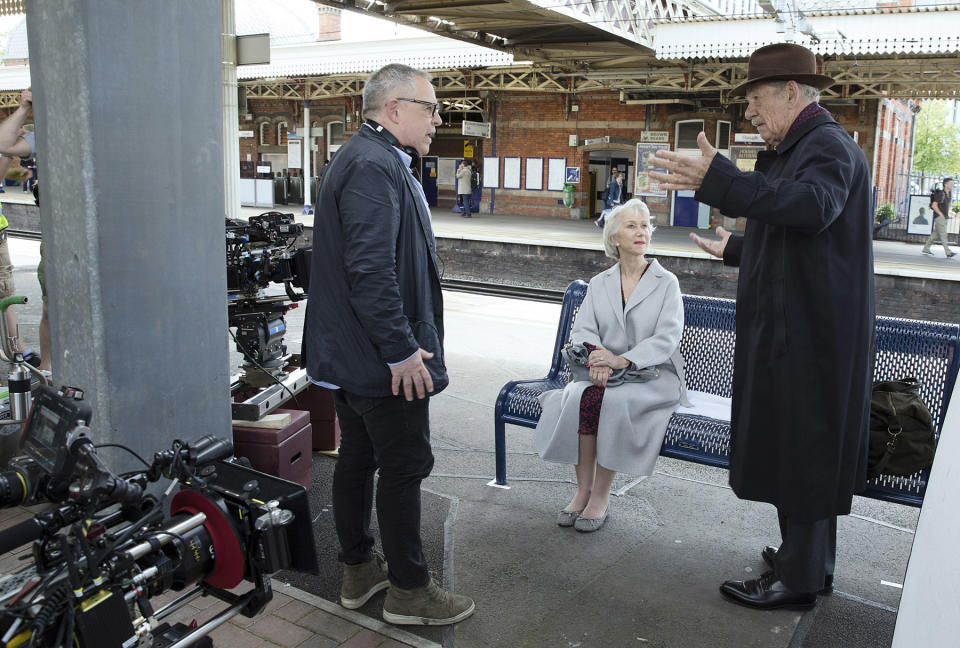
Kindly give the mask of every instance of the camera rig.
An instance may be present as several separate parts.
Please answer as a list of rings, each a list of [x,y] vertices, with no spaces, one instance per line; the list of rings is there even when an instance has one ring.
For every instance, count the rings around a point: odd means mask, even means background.
[[[303,225],[295,223],[293,215],[273,211],[243,220],[226,219],[226,252],[228,299],[228,326],[236,329],[235,341],[237,350],[243,353],[242,373],[233,384],[232,391],[236,399],[254,400],[255,404],[234,402],[234,418],[254,420],[266,413],[263,402],[280,403],[279,392],[285,389],[293,393],[303,389],[307,383],[304,370],[288,371],[290,365],[299,365],[299,358],[288,354],[283,339],[286,332],[285,314],[305,298],[309,285],[310,247],[296,249],[297,241],[303,231]],[[266,294],[271,284],[283,284],[284,294]]]
[[[50,507],[25,521],[0,531],[0,554],[32,542],[33,563],[15,573],[0,575],[0,640],[3,646],[105,648],[164,648],[211,644],[205,635],[235,615],[255,616],[273,596],[268,575],[283,568],[317,574],[316,554],[305,490],[301,486],[258,472],[227,459],[233,454],[232,442],[207,435],[189,444],[175,440],[169,449],[157,452],[145,470],[117,476],[104,465],[89,435],[90,408],[76,399],[79,389],[38,387],[20,445],[25,454],[0,476],[0,507],[47,501]],[[198,595],[211,595],[228,603],[228,609],[196,629],[162,620]],[[156,610],[150,599],[169,590],[184,593]],[[170,482],[160,498],[148,493],[148,485],[162,479]],[[252,585],[243,594],[234,593],[245,580]]]

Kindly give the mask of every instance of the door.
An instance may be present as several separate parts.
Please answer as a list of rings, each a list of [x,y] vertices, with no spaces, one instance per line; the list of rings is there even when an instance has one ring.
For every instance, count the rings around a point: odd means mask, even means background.
[[[671,225],[677,226],[709,228],[709,217],[710,209],[708,205],[699,202],[694,199],[694,191],[674,191],[673,199]]]
[[[438,157],[434,156],[421,157],[421,170],[422,186],[429,206],[434,207],[438,205]]]

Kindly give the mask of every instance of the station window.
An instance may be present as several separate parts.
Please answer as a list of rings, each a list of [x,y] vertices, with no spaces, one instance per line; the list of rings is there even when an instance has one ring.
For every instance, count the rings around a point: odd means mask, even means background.
[[[268,145],[267,137],[269,125],[268,122],[262,122],[259,127],[259,145]]]
[[[731,122],[727,121],[717,121],[717,128],[715,146],[718,150],[720,152],[727,157],[729,157],[730,138],[731,130]]]
[[[287,140],[288,124],[285,120],[277,123],[277,141],[278,145],[283,146],[287,145]]]
[[[342,145],[344,141],[344,122],[335,121],[327,124],[327,136],[326,140],[327,148],[327,159],[329,159]]]
[[[690,120],[678,121],[675,126],[676,130],[675,137],[676,151],[692,155],[696,155],[700,153],[697,141],[697,137],[704,128],[704,120],[698,119],[696,120]]]

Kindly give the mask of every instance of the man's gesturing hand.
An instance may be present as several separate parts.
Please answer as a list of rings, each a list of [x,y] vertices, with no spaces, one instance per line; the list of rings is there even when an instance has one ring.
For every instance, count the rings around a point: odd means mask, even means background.
[[[696,242],[699,247],[710,254],[723,259],[724,251],[731,233],[721,226],[716,227],[716,233],[720,240],[716,240],[706,239],[692,232],[690,234],[690,238]]]
[[[649,171],[650,177],[660,182],[663,189],[672,190],[687,190],[698,191],[717,151],[707,140],[705,133],[701,131],[696,139],[702,154],[701,158],[690,156],[664,149],[657,152],[655,157],[650,158],[649,166],[663,168],[667,172]]]
[[[433,358],[434,354],[421,348],[406,361],[389,367],[392,375],[392,393],[397,396],[402,385],[405,398],[409,401],[413,400],[414,392],[419,400],[423,398],[429,393],[433,391],[433,384],[431,376],[424,365],[423,360]]]

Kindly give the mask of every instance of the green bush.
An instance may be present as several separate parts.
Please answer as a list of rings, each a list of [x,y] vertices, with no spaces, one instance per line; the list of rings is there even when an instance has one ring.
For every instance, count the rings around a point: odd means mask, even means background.
[[[880,206],[877,210],[875,216],[875,221],[879,226],[895,220],[896,214],[895,208],[893,204],[888,202]]]

